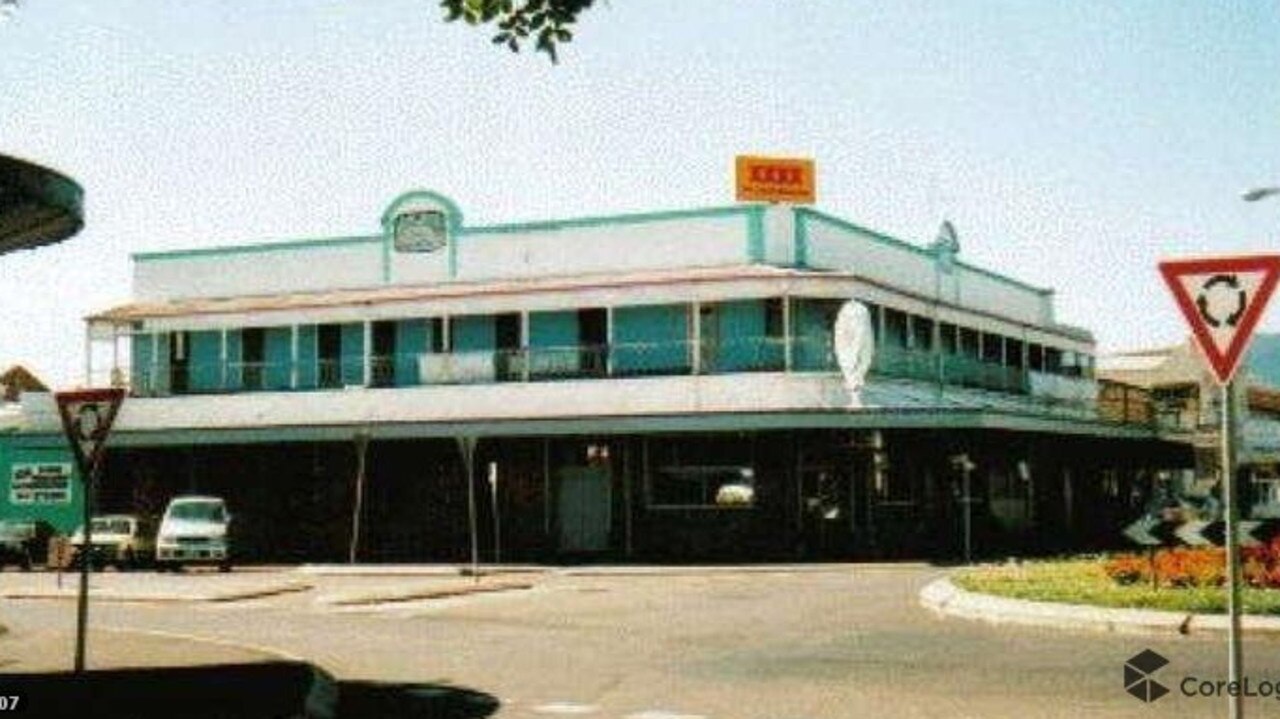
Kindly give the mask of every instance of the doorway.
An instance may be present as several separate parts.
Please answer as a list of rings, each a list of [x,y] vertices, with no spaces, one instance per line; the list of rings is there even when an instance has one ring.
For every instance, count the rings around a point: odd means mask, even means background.
[[[612,498],[611,493],[612,478],[608,467],[563,467],[558,473],[558,494],[559,550],[565,553],[583,553],[604,551],[609,548]]]
[[[806,465],[800,472],[801,530],[805,556],[811,558],[829,559],[847,556],[852,547],[854,530],[856,526],[856,506],[847,469],[831,464]]]

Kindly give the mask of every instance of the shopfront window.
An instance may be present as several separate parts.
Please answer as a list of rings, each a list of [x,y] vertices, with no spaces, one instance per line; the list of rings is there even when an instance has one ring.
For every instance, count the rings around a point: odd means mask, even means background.
[[[650,494],[650,507],[750,508],[755,505],[755,482],[754,471],[751,467],[733,466],[658,466],[651,479]]]

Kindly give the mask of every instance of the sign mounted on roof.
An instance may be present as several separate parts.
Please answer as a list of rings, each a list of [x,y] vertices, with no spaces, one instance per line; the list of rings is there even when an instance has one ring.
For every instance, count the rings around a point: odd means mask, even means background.
[[[1280,277],[1280,255],[1259,255],[1167,261],[1160,263],[1159,268],[1215,377],[1220,384],[1226,385],[1232,378]]]
[[[813,204],[815,200],[815,172],[813,160],[801,158],[782,158],[740,155],[736,157],[736,200],[741,201],[757,201]]]

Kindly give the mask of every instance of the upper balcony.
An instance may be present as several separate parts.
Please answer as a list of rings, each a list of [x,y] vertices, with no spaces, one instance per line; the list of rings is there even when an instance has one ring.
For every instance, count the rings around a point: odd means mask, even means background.
[[[113,380],[118,385],[130,376],[130,394],[136,398],[264,392],[297,392],[341,389],[518,383],[762,373],[829,374],[839,372],[830,337],[785,338],[758,336],[722,340],[635,342],[442,352],[411,352],[269,362],[219,361],[152,362],[128,372],[117,368]],[[881,346],[875,352],[871,374],[875,377],[1010,394],[1044,402],[1088,408],[1094,406],[1096,387],[1090,379],[988,362],[957,354]]]

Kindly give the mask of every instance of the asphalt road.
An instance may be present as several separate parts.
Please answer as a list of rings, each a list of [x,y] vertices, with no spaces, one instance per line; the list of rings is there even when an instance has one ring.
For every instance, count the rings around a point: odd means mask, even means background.
[[[99,604],[91,618],[103,626],[181,633],[274,648],[312,660],[342,679],[453,684],[486,693],[500,700],[499,717],[558,717],[799,719],[825,717],[1070,717],[1224,716],[1226,699],[1185,697],[1178,690],[1183,677],[1226,678],[1225,639],[1220,635],[1155,637],[1014,627],[938,618],[918,606],[917,591],[941,570],[887,565],[844,567],[822,572],[793,571],[642,576],[548,576],[533,590],[347,609],[318,601],[326,588],[262,599],[221,603]],[[0,603],[0,618],[17,632],[71,626],[74,608],[68,601],[8,601]],[[1149,647],[1171,661],[1153,676],[1173,692],[1148,706],[1123,690],[1123,661]],[[1280,681],[1280,640],[1253,638],[1246,641],[1246,673],[1254,679]],[[1280,716],[1280,698],[1246,699],[1250,716]]]

